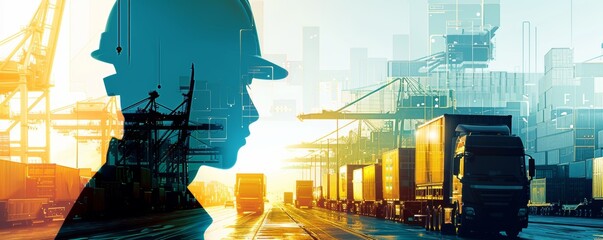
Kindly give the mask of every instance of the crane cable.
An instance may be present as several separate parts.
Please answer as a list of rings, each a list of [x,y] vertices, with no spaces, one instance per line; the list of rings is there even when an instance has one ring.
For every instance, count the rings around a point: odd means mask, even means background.
[[[121,43],[121,0],[117,0],[117,46],[116,51],[119,56],[122,50]]]
[[[123,49],[121,46],[121,0],[117,0],[117,46],[116,50],[118,55],[120,55]],[[127,38],[128,58],[128,62],[130,62],[131,48],[131,35],[130,37],[131,29],[131,1],[127,0]]]

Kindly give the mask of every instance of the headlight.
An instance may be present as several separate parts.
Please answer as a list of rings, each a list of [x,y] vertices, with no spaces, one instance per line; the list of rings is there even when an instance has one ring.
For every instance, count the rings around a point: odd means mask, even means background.
[[[470,216],[474,216],[475,215],[475,211],[474,208],[470,207],[466,207],[465,210],[465,214]]]
[[[526,216],[527,212],[527,209],[525,208],[520,208],[518,211],[518,215],[516,216]]]

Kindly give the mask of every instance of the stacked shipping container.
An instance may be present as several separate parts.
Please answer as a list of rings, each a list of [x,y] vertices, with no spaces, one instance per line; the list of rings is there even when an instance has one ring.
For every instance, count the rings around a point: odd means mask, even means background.
[[[26,186],[27,168],[27,164],[20,163],[9,161],[4,160],[0,160],[0,200],[12,199],[19,198],[26,198]]]

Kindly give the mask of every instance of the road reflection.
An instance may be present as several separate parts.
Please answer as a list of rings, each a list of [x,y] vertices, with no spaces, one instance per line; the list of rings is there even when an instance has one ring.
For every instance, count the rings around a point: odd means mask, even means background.
[[[258,214],[251,212],[247,212],[243,214],[237,214],[236,209],[234,208],[208,208],[207,211],[213,219],[213,222],[207,230],[205,234],[205,239],[249,239],[253,237],[261,224],[265,214]],[[270,211],[271,207],[270,205],[265,205],[266,212]]]

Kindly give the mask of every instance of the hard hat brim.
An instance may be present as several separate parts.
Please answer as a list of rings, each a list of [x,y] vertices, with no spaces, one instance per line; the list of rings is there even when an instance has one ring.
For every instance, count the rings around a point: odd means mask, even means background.
[[[257,55],[247,56],[245,63],[243,63],[247,65],[247,73],[256,79],[269,80],[278,80],[287,77],[288,71],[280,66],[265,59]]]

